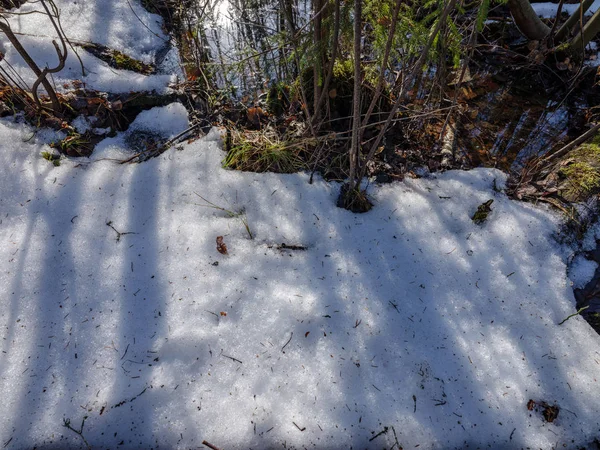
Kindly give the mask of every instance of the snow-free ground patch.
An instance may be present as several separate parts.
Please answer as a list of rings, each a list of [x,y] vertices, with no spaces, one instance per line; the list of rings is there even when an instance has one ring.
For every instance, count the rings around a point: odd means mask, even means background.
[[[362,216],[334,207],[339,186],[319,180],[309,185],[307,174],[281,175],[232,172],[221,169],[222,152],[217,133],[138,165],[119,165],[113,161],[65,160],[57,168],[39,155],[45,149],[21,123],[0,122],[0,330],[0,443],[7,448],[79,448],[83,438],[63,426],[66,418],[76,430],[87,416],[82,433],[92,448],[201,448],[203,439],[221,448],[391,448],[396,442],[404,448],[575,448],[600,436],[599,337],[580,316],[556,325],[575,310],[565,266],[566,254],[553,238],[559,221],[547,212],[508,199],[492,187],[503,185],[504,175],[496,170],[457,171],[369,189],[377,206]],[[530,399],[561,408],[552,424],[526,406]],[[470,218],[480,204],[491,199],[493,211],[483,225],[475,225]],[[178,120],[177,106],[147,113],[157,123]],[[223,236],[229,255],[217,252],[216,237]],[[235,214],[210,208],[199,196]]]

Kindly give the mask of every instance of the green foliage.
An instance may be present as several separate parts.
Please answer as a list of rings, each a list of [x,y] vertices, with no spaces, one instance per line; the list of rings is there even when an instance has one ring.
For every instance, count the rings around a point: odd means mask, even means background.
[[[476,28],[477,32],[481,32],[483,29],[486,20],[488,16],[489,10],[490,0],[482,0],[477,12],[476,21]]]
[[[41,156],[46,160],[50,162],[56,167],[60,166],[60,155],[55,154],[51,152],[46,151],[42,151],[44,152],[41,152]]]
[[[459,68],[461,60],[463,54],[462,41],[462,36],[456,24],[452,18],[448,18],[448,30],[449,30],[447,43],[449,52],[452,59],[454,69]]]
[[[427,39],[430,31],[430,26],[438,10],[431,16],[419,21],[417,14],[423,2],[418,1],[413,4],[402,3],[400,10],[392,43],[392,52],[390,56],[390,61],[400,61],[404,59],[419,55],[421,50]],[[375,59],[380,65],[383,59],[392,21],[395,4],[395,0],[366,0],[364,10],[364,20],[369,26],[368,28],[373,30],[370,34],[370,42]]]
[[[409,4],[402,2],[392,43],[392,52],[390,56],[390,63],[399,62],[401,65],[411,59],[420,56],[423,48],[430,37],[431,30],[436,26],[446,2],[439,0],[420,0]],[[366,0],[364,11],[364,19],[369,26],[365,28],[372,30],[368,35],[371,50],[377,64],[371,66],[374,73],[390,69],[381,67],[393,17],[395,0]],[[447,19],[446,28],[443,40],[444,50],[448,53],[455,68],[459,66],[463,51],[462,44],[464,38],[451,14]],[[437,35],[430,49],[426,62],[432,63],[438,60],[440,48],[441,36]],[[483,0],[487,4],[480,7],[481,22],[485,21],[490,0]],[[464,14],[463,8],[458,5],[457,9],[458,15]]]
[[[79,133],[71,129],[68,134],[63,140],[50,144],[51,147],[59,149],[62,153],[73,156],[87,156],[91,153],[92,149],[90,145],[91,143],[86,136]]]
[[[354,74],[353,60],[349,59],[337,59],[334,64],[333,69],[333,77],[336,78],[349,80],[353,78]]]

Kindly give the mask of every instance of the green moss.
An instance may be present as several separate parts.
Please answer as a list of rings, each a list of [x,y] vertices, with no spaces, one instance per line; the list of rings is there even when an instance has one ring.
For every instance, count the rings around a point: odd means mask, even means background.
[[[585,192],[589,192],[600,185],[600,174],[597,169],[586,162],[576,162],[571,164],[562,171],[564,175],[568,178],[574,189],[576,188]]]
[[[112,58],[115,68],[124,70],[128,70],[139,73],[146,74],[151,74],[153,71],[152,67],[138,60],[134,59],[123,53],[113,49],[112,54]]]
[[[86,43],[82,44],[77,44],[96,57],[107,63],[110,66],[116,69],[127,70],[148,75],[154,73],[155,69],[152,65],[146,64],[127,55],[119,51],[100,44],[92,43]]]
[[[594,137],[590,142],[581,146],[576,150],[570,153],[569,158],[564,167],[558,173],[565,178],[564,189],[565,196],[570,199],[576,201],[581,201],[597,191],[600,187],[600,134]]]
[[[492,210],[490,205],[493,203],[493,199],[491,199],[478,206],[477,210],[471,218],[474,223],[479,224],[484,223],[487,219]]]
[[[353,62],[351,59],[346,59],[342,60],[338,59],[334,62],[333,73],[334,78],[336,78],[348,80],[353,79],[353,75],[354,71]]]

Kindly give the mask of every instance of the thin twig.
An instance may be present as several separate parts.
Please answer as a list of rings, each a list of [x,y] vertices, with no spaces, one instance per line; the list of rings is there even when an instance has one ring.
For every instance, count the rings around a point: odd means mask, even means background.
[[[575,147],[580,145],[595,136],[600,128],[600,123],[597,123],[591,128],[587,131],[560,149],[545,157],[539,162],[546,164],[554,160],[563,156]]]
[[[362,168],[358,173],[357,182],[359,184],[366,174],[367,166],[367,162],[372,160],[383,138],[394,118],[403,101],[407,98],[409,89],[418,75],[421,71],[430,50],[440,30],[443,23],[445,23],[447,17],[456,4],[456,0],[449,0],[443,10],[434,28],[431,33],[427,42],[423,48],[422,53],[413,67],[407,79],[405,80],[396,100],[384,124],[381,128],[366,158]]]
[[[220,355],[227,358],[232,360],[241,364],[243,364],[244,363],[240,360],[236,358],[223,354],[221,350],[221,354]]]
[[[154,35],[159,38],[165,42],[168,42],[168,40],[154,32],[144,23],[135,11],[132,6],[129,0],[126,0],[129,7],[133,13],[134,15],[143,26]]]
[[[205,440],[204,441],[203,439],[202,444],[208,447],[213,450],[220,450],[220,449],[212,444],[211,444]]]
[[[88,449],[92,448],[86,439],[83,435],[83,430],[85,422],[85,421],[88,417],[89,416],[84,416],[79,430],[76,429],[71,426],[71,423],[69,418],[63,419],[63,426],[68,429],[79,435],[82,439]]]
[[[299,426],[294,422],[292,422],[298,429],[299,430],[302,432],[306,430],[306,427],[302,427],[302,428]]]
[[[291,335],[289,339],[284,345],[281,349],[281,351],[285,353],[284,350],[287,345],[291,342],[293,336],[293,332],[291,332]]]
[[[383,430],[378,433],[371,438],[370,437],[369,442],[373,441],[373,440],[382,435],[387,433],[389,428],[386,425]]]

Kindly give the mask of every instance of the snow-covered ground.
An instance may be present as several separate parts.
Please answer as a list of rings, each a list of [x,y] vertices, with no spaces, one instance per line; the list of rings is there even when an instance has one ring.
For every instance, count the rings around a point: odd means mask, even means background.
[[[169,150],[160,157],[137,165],[121,165],[114,161],[130,155],[125,147],[129,134],[145,130],[171,137],[189,126],[184,106],[174,104],[141,113],[128,131],[100,143],[91,159],[63,159],[57,168],[41,156],[58,133],[34,129],[8,118],[0,122],[0,445],[7,449],[96,448],[202,448],[203,439],[223,449],[314,448],[576,448],[600,436],[600,338],[579,316],[557,325],[576,309],[566,264],[570,251],[555,242],[560,220],[549,212],[512,201],[493,188],[503,186],[505,175],[495,170],[456,171],[369,189],[376,208],[362,216],[334,207],[340,185],[319,180],[310,185],[306,174],[284,175],[231,172],[221,169],[222,151],[218,132]],[[144,12],[138,1],[59,1],[65,29],[78,39],[102,43],[149,62],[164,44],[159,18]],[[165,88],[173,75],[146,77],[112,69],[88,55],[88,86],[113,91]],[[37,60],[53,64],[54,51],[37,14],[10,19]],[[580,287],[592,276],[595,266],[580,258],[574,263],[570,277]],[[561,407],[552,424],[526,406],[530,399]],[[2,40],[6,58],[31,83],[31,77],[10,44]],[[479,205],[491,198],[493,211],[483,225],[470,220]],[[76,59],[54,81],[78,79]],[[216,237],[223,236],[229,254],[218,253]],[[234,216],[209,206],[201,197],[232,212],[244,212]],[[82,436],[63,426],[66,419]]]
[[[66,0],[54,0],[60,12],[60,23],[68,38],[75,42],[102,44],[122,52],[133,58],[149,63],[155,63],[157,54],[169,50],[169,38],[162,30],[162,18],[145,10],[138,0],[117,1],[113,0],[82,1]],[[53,76],[52,80],[58,90],[64,90],[63,85],[75,80],[82,80],[88,88],[116,93],[124,93],[132,91],[153,90],[160,92],[167,91],[169,85],[177,80],[177,71],[147,76],[125,70],[115,69],[84,50],[75,46],[80,62],[72,49],[68,48],[68,56],[64,69]],[[59,41],[55,30],[39,2],[28,2],[21,7],[16,15],[8,15],[8,22],[23,46],[40,67],[55,67],[59,61],[52,40]],[[3,33],[0,33],[0,50],[4,56],[0,65],[14,77],[15,73],[31,87],[36,77]],[[86,70],[84,75],[81,66],[82,62]]]
[[[67,417],[77,429],[86,415],[83,435],[96,448],[148,448],[198,448],[204,440],[224,448],[390,448],[397,440],[405,448],[522,448],[573,448],[600,434],[599,337],[579,316],[557,326],[575,307],[565,265],[565,251],[552,239],[558,222],[550,213],[510,200],[492,188],[503,184],[504,175],[494,170],[457,171],[370,189],[377,206],[361,216],[334,207],[339,185],[318,181],[310,186],[307,174],[287,175],[242,173],[223,170],[218,132],[139,165],[120,165],[108,158],[125,157],[122,134],[99,149],[95,160],[64,160],[58,168],[39,156],[45,148],[23,124],[0,123],[0,239],[0,325],[3,337],[0,370],[0,443],[10,448],[61,448],[82,446],[80,437],[62,426]],[[132,128],[143,129],[160,124],[174,134],[186,125],[185,109],[177,104],[143,114]],[[525,408],[530,398],[562,408],[553,424]],[[470,218],[480,203],[493,198],[493,211],[484,225],[475,225]],[[246,213],[238,218],[208,207],[198,195],[224,208]],[[230,253],[224,256],[216,250],[216,237],[222,235]],[[306,246],[306,250],[276,249],[281,244]],[[245,218],[255,239],[250,239],[241,218]]]

